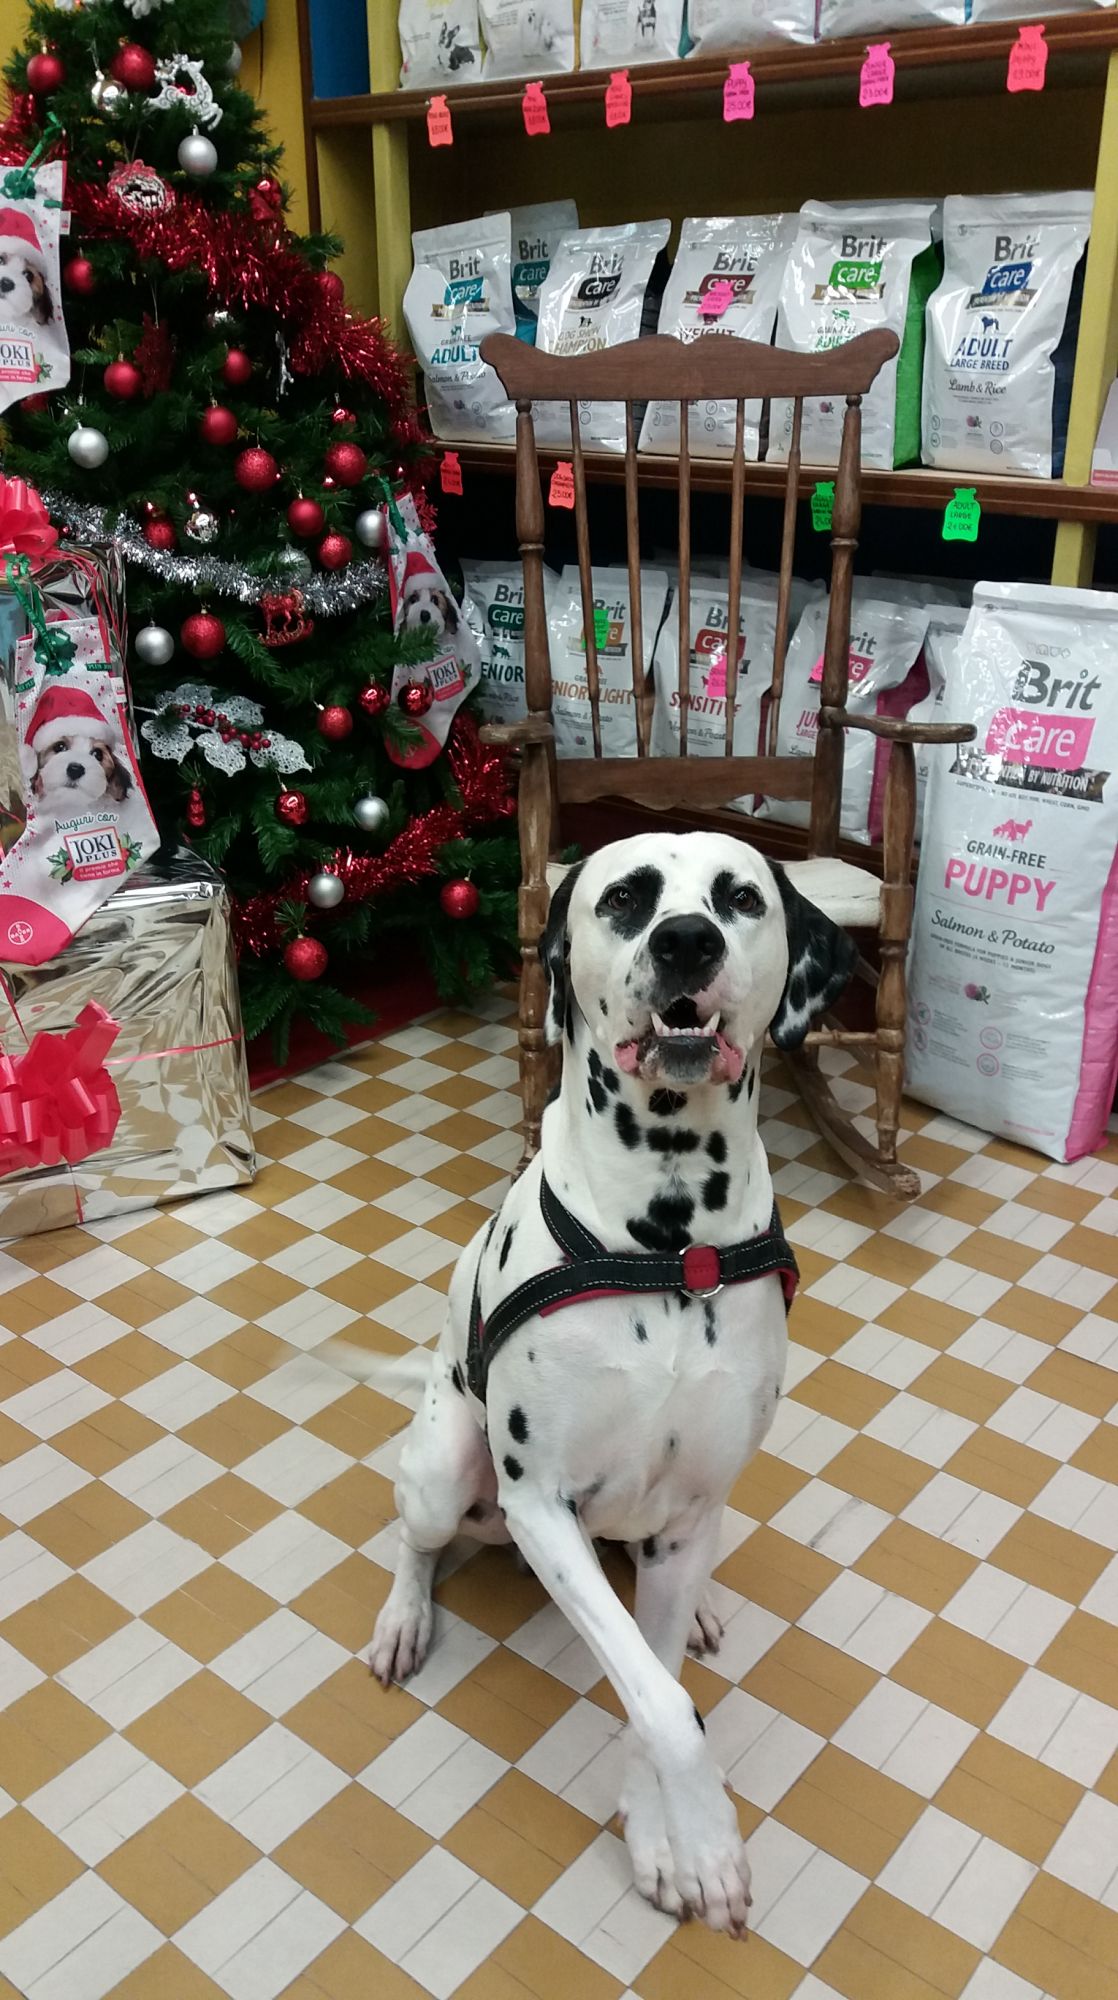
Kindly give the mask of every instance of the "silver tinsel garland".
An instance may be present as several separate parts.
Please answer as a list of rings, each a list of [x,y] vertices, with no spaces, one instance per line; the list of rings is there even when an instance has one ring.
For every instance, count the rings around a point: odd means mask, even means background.
[[[78,501],[58,491],[44,487],[40,495],[50,516],[70,535],[82,542],[111,540],[127,561],[136,563],[166,583],[191,587],[201,594],[233,598],[245,605],[259,603],[263,597],[285,593],[293,584],[281,576],[266,577],[211,554],[183,555],[152,550],[135,523],[122,514],[110,528],[106,510]],[[387,596],[387,581],[383,560],[377,558],[350,564],[340,572],[316,575],[298,583],[306,610],[319,617],[332,617],[368,606]]]

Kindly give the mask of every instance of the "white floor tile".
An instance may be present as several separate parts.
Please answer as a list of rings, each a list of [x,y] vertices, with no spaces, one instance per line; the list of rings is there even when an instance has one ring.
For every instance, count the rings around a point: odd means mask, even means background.
[[[476,1874],[451,1854],[436,1845],[386,1891],[354,1925],[355,1930],[385,1956],[398,1966],[438,1922],[456,1907],[479,1879]]]
[[[17,1526],[23,1526],[88,1483],[91,1475],[83,1468],[44,1442],[0,1467],[0,1516]]]
[[[300,1885],[267,1859],[262,1859],[211,1901],[174,1934],[173,1943],[201,1970],[216,1981],[223,1967],[301,1895]]]

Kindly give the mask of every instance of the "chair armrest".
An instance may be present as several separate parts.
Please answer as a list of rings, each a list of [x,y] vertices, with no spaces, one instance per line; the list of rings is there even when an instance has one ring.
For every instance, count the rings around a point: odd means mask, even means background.
[[[862,730],[884,740],[931,745],[955,744],[973,741],[977,733],[975,725],[967,723],[914,723],[904,719],[881,716],[858,715],[844,709],[828,706],[821,708],[821,721],[826,727]]]
[[[547,715],[529,715],[513,723],[491,723],[483,725],[479,732],[481,742],[488,746],[506,750],[519,749],[529,745],[546,744],[554,740],[553,724]]]

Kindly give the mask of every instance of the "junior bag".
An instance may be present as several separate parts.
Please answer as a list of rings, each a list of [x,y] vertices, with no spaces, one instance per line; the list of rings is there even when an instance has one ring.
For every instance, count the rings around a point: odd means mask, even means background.
[[[667,244],[671,224],[666,220],[564,232],[553,253],[551,266],[539,290],[536,346],[543,351],[569,356],[605,349],[639,337],[646,293],[656,256]],[[621,452],[625,447],[625,407],[623,403],[587,401],[579,403],[580,434],[584,448]],[[542,444],[567,445],[570,441],[570,418],[567,404],[544,401],[535,404],[534,417],[537,440]]]
[[[479,358],[479,344],[489,332],[514,332],[515,326],[510,280],[510,220],[508,210],[476,220],[413,233],[415,264],[403,300],[405,321],[425,379],[431,427],[437,437],[449,440],[512,440],[515,435],[515,413],[495,372]]]
[[[816,0],[688,0],[687,31],[692,45],[687,53],[709,55],[776,46],[790,42],[811,43],[815,37]]]
[[[930,767],[910,961],[907,1085],[917,1097],[965,1121],[1064,1161],[1077,1158],[1103,1143],[1118,1067],[1118,594],[1034,585],[981,583],[959,648],[948,663],[944,713],[977,724],[977,739]]]
[[[398,19],[401,59],[401,88],[442,90],[455,84],[480,81],[481,71],[478,0],[400,0]]]
[[[583,0],[580,24],[580,58],[582,69],[676,59],[679,53],[684,0]]]
[[[480,0],[480,17],[486,52],[482,72],[484,80],[538,76],[575,69],[575,32],[572,0]]]
[[[637,724],[633,693],[632,636],[628,572],[624,568],[593,568],[592,583],[600,696],[602,756],[635,756],[637,752]],[[556,752],[559,757],[588,757],[594,754],[591,708],[588,689],[580,578],[577,566],[565,567],[555,594],[549,624]],[[641,683],[646,681],[667,599],[668,579],[663,571],[641,568]]]

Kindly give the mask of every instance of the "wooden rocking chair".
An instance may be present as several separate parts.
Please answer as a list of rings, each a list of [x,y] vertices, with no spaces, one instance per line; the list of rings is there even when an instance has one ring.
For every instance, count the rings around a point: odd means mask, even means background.
[[[879,934],[880,976],[861,960],[860,972],[876,984],[875,1029],[858,1032],[830,1023],[809,1034],[802,1049],[784,1055],[813,1118],[836,1152],[871,1184],[905,1200],[919,1193],[918,1176],[896,1160],[906,1018],[905,963],[911,923],[916,744],[956,744],[974,737],[970,725],[924,724],[847,713],[852,563],[860,521],[861,399],[898,347],[894,334],[878,330],[827,352],[800,355],[734,338],[707,336],[687,345],[662,335],[571,358],[549,355],[506,335],[490,335],[480,348],[517,408],[516,526],[523,567],[526,713],[522,721],[487,728],[487,740],[520,752],[519,821],[522,863],[518,924],[522,957],[519,1036],[526,1161],[536,1150],[553,1064],[543,1034],[548,985],[539,950],[561,847],[561,808],[610,799],[667,814],[689,826],[715,826],[771,850],[773,825],[723,808],[745,793],[810,803],[803,860],[784,864],[798,889],[837,922]],[[833,509],[832,570],[817,747],[813,759],[775,755],[788,640],[803,397],[828,396],[846,403]],[[691,480],[687,406],[711,398],[736,404],[736,438],[731,468],[725,754],[717,758],[687,755],[687,722],[690,685]],[[792,399],[794,416],[786,478],[767,755],[732,755],[738,665],[745,485],[744,402],[761,398]],[[585,467],[579,434],[578,403],[587,399],[624,403],[626,428],[624,468],[632,671],[638,754],[632,758],[603,757]],[[679,756],[668,758],[649,754],[653,697],[643,672],[635,403],[653,399],[679,403]],[[576,536],[594,756],[558,760],[554,748],[551,670],[543,578],[544,514],[532,405],[542,400],[567,402],[571,416]],[[881,877],[838,856],[845,731],[861,729],[890,742]],[[818,1059],[821,1046],[852,1047],[873,1059],[876,1076],[876,1148],[838,1105]]]

